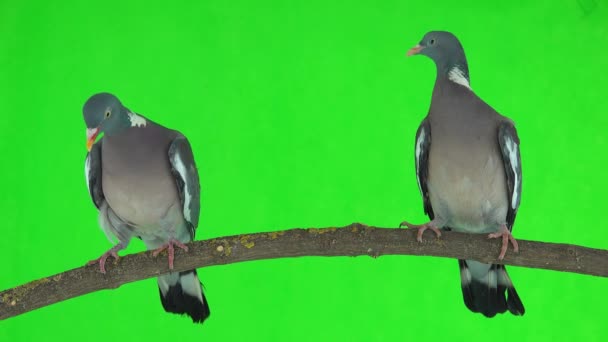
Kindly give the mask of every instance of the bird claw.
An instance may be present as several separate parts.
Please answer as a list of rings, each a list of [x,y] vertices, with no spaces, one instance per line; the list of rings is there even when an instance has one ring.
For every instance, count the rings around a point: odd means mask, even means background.
[[[503,260],[505,256],[508,249],[509,240],[513,246],[513,251],[518,254],[519,250],[518,243],[512,235],[507,226],[503,224],[499,232],[489,234],[487,238],[502,238],[502,244],[501,251],[498,257],[498,260]]]
[[[122,249],[122,245],[117,245],[106,252],[101,256],[97,259],[92,260],[87,263],[87,266],[96,264],[98,263],[100,267],[100,272],[103,274],[107,273],[106,272],[105,265],[106,261],[110,256],[114,258],[116,262],[117,261],[119,260],[119,256],[118,256],[117,252]]]
[[[182,249],[186,252],[188,252],[188,248],[186,245],[179,241],[175,239],[170,239],[167,243],[158,248],[153,251],[152,255],[155,257],[159,255],[163,251],[167,250],[168,254],[168,257],[169,269],[173,270],[174,266],[174,253],[175,249],[174,246],[176,246]]]
[[[435,225],[433,221],[428,222],[428,223],[417,225],[409,223],[410,222],[403,221],[399,226],[400,229],[404,226],[408,228],[409,229],[418,229],[417,236],[416,240],[419,242],[422,242],[422,237],[425,230],[429,229],[435,233],[437,237],[437,238],[441,237],[441,231]]]

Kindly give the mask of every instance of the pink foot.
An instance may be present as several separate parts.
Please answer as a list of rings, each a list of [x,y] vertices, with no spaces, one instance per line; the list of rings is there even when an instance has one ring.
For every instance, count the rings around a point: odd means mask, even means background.
[[[435,222],[431,221],[427,223],[419,225],[415,225],[405,221],[400,224],[400,228],[404,226],[405,226],[409,229],[418,229],[417,236],[417,240],[418,242],[422,242],[422,237],[425,230],[429,229],[436,233],[437,238],[441,237],[441,232],[436,226]]]
[[[166,249],[168,253],[168,257],[169,269],[173,269],[174,267],[174,246],[176,246],[182,249],[186,252],[188,252],[188,248],[186,245],[179,241],[174,239],[170,239],[168,242],[160,247],[153,251],[153,256],[157,256]]]
[[[501,251],[498,258],[499,260],[503,260],[506,254],[508,247],[510,241],[513,246],[513,250],[517,253],[519,251],[518,244],[505,224],[503,224],[499,232],[489,234],[487,238],[498,238],[502,237],[502,244]]]
[[[87,263],[87,265],[91,265],[99,263],[101,273],[104,274],[106,273],[105,264],[107,259],[111,256],[116,260],[120,259],[117,253],[117,252],[123,249],[124,247],[120,244],[118,244],[106,252],[100,257],[98,259],[92,260]]]

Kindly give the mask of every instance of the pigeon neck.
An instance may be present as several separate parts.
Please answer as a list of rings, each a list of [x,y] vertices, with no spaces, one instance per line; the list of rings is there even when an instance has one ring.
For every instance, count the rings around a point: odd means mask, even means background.
[[[437,79],[442,78],[469,88],[470,88],[470,80],[468,66],[465,60],[459,62],[453,63],[437,64]]]

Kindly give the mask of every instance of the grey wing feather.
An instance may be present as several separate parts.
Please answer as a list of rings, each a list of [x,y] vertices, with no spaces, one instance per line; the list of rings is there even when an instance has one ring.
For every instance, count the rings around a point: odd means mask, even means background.
[[[87,153],[85,161],[85,175],[88,189],[94,204],[99,209],[101,208],[102,204],[105,200],[102,187],[102,170],[101,147],[101,140],[93,145],[89,153]]]
[[[185,137],[181,135],[173,140],[169,149],[169,158],[171,166],[171,171],[175,179],[182,206],[184,218],[188,225],[192,239],[194,237],[196,228],[198,225],[200,210],[200,186],[198,172],[195,163],[193,154],[189,143]]]
[[[520,142],[514,126],[512,122],[503,122],[498,129],[498,139],[504,165],[507,183],[508,206],[507,217],[506,219],[508,228],[511,230],[514,223],[521,199],[522,179],[522,174],[520,153],[519,146]]]
[[[415,154],[416,162],[416,174],[419,187],[423,200],[424,210],[431,220],[434,219],[434,213],[432,208],[428,191],[428,162],[431,140],[431,133],[429,120],[425,118],[419,127],[416,134]]]

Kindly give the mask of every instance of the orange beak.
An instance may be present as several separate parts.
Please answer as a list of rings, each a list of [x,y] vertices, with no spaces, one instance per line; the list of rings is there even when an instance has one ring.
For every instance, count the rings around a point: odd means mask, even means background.
[[[408,50],[406,55],[409,56],[415,55],[419,53],[424,47],[419,44]]]
[[[90,151],[93,145],[94,144],[99,133],[99,128],[87,128],[86,134],[87,138],[86,144],[87,150],[88,151]]]

